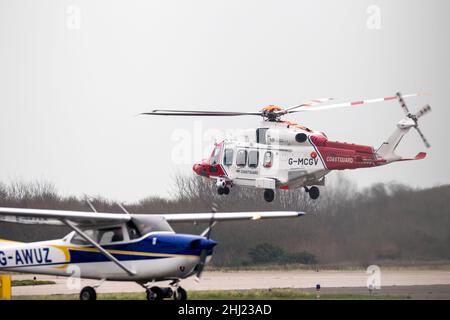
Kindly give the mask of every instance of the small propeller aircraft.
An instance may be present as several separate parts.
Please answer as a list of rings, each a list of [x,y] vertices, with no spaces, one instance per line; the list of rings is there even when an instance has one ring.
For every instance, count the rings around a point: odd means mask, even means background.
[[[65,276],[70,276],[73,271],[73,266],[79,266],[79,278],[136,282],[146,289],[147,300],[160,300],[171,297],[176,300],[187,300],[187,293],[179,284],[180,280],[194,275],[199,279],[206,264],[211,259],[216,242],[210,239],[211,230],[218,221],[246,220],[256,220],[270,218],[290,218],[302,216],[303,212],[282,211],[262,212],[216,212],[214,206],[211,213],[143,214],[131,214],[122,206],[123,213],[106,213],[16,208],[0,208],[0,221],[25,224],[64,225],[74,230],[62,239],[28,243],[23,243],[5,240],[0,240],[0,271],[6,271]],[[168,222],[210,222],[207,228],[201,235],[179,234],[175,233]],[[94,287],[88,286],[81,289],[80,300],[96,300],[96,292]],[[163,288],[152,286],[153,282],[171,280],[170,286]]]
[[[399,92],[396,95],[383,98],[326,105],[321,104],[333,99],[329,98],[312,100],[286,109],[272,105],[268,106],[257,112],[193,111],[171,110],[156,110],[142,115],[163,116],[212,116],[216,117],[249,115],[262,117],[263,121],[258,128],[246,130],[243,137],[228,139],[216,144],[209,158],[193,165],[193,171],[198,175],[215,180],[218,194],[229,194],[231,186],[238,185],[264,189],[264,199],[268,202],[274,201],[275,189],[294,189],[303,187],[312,200],[319,197],[319,186],[325,185],[325,176],[332,170],[354,169],[380,166],[399,161],[424,159],[427,153],[421,152],[412,158],[406,158],[396,155],[395,151],[402,138],[412,128],[416,129],[428,149],[430,145],[419,128],[418,119],[432,110],[428,104],[414,114],[409,111],[403,99],[423,95],[417,93],[402,96]],[[397,123],[397,127],[393,134],[376,149],[370,146],[329,140],[326,134],[289,121],[283,121],[281,117],[293,113],[355,107],[367,104],[397,99],[407,117]]]

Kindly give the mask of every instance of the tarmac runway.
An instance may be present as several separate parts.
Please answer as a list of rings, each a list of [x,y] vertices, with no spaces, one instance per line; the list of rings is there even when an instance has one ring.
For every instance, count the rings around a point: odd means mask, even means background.
[[[313,271],[243,271],[221,272],[204,272],[200,283],[196,283],[193,278],[182,280],[181,285],[188,290],[236,290],[282,288],[298,288],[306,291],[315,290],[316,285],[320,284],[322,293],[359,293],[368,294],[367,283],[368,275],[364,270],[358,271]],[[392,271],[381,271],[381,289],[374,291],[378,294],[407,294],[414,298],[423,299],[427,298],[450,299],[450,271],[428,270],[418,270],[414,271],[406,270]],[[91,280],[82,280],[78,283],[72,279],[50,276],[17,274],[12,276],[13,280],[31,279],[35,276],[37,280],[50,280],[57,283],[49,285],[21,286],[13,287],[13,296],[26,295],[46,295],[76,293],[84,286],[97,284],[101,281]],[[96,291],[100,293],[135,292],[143,292],[143,288],[136,283],[126,282],[105,281]],[[154,285],[163,286],[168,283],[159,282]]]

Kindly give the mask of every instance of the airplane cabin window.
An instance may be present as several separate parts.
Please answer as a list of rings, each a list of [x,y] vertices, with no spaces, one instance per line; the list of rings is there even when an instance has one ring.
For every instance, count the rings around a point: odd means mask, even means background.
[[[107,243],[123,241],[124,240],[122,228],[121,226],[117,227],[116,227],[104,229],[100,229],[99,232],[99,242],[100,244]]]
[[[259,156],[259,152],[256,150],[251,150],[253,151],[249,151],[248,158],[248,166],[252,168],[256,168],[258,165]]]
[[[134,224],[134,223],[130,221],[130,222],[127,223],[127,228],[129,236],[129,237],[131,240],[139,238],[141,235],[137,228]]]
[[[77,233],[75,233],[75,234],[71,240],[72,245],[73,244],[82,245],[87,245],[91,244],[87,241]],[[84,233],[91,239],[95,241],[97,241],[97,233],[95,230],[89,229],[87,230],[83,230]]]
[[[247,155],[247,151],[245,150],[238,150],[236,160],[236,165],[239,166],[244,166],[246,165]]]
[[[224,158],[223,163],[228,166],[232,165],[233,161],[233,149],[225,149],[224,154]]]

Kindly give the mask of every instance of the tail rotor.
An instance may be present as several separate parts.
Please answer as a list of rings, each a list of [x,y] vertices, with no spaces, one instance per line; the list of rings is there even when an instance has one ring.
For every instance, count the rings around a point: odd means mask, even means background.
[[[431,106],[429,105],[428,104],[421,108],[417,113],[413,114],[410,112],[400,92],[396,93],[397,98],[401,106],[407,117],[413,121],[414,121],[414,127],[427,148],[430,148],[431,146],[427,139],[425,137],[421,130],[420,131],[418,120],[423,116],[431,111]]]

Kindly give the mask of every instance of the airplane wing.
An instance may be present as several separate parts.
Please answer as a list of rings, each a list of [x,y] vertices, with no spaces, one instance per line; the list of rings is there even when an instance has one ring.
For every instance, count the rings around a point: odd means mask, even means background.
[[[145,216],[145,214],[136,214],[106,213],[75,211],[40,209],[16,208],[0,207],[0,221],[25,224],[64,225],[66,220],[82,227],[108,225],[125,222],[129,221],[134,216]],[[289,218],[302,216],[305,213],[294,211],[263,211],[259,212],[229,212],[207,213],[185,213],[163,214],[152,214],[148,216],[157,216],[162,217],[169,222],[200,222],[238,220],[254,220],[272,218]]]
[[[200,222],[219,221],[242,220],[255,220],[271,218],[292,218],[301,216],[305,214],[304,212],[290,211],[263,211],[259,212],[228,212],[206,213],[186,213],[166,214],[162,215],[166,221],[171,222]]]
[[[94,212],[72,211],[61,210],[39,209],[17,208],[0,207],[0,221],[25,224],[35,224],[58,225],[64,225],[64,220],[70,221],[80,226],[89,226],[91,225],[96,226],[105,224],[105,225],[129,221],[132,217],[128,214],[112,213],[100,213]]]

